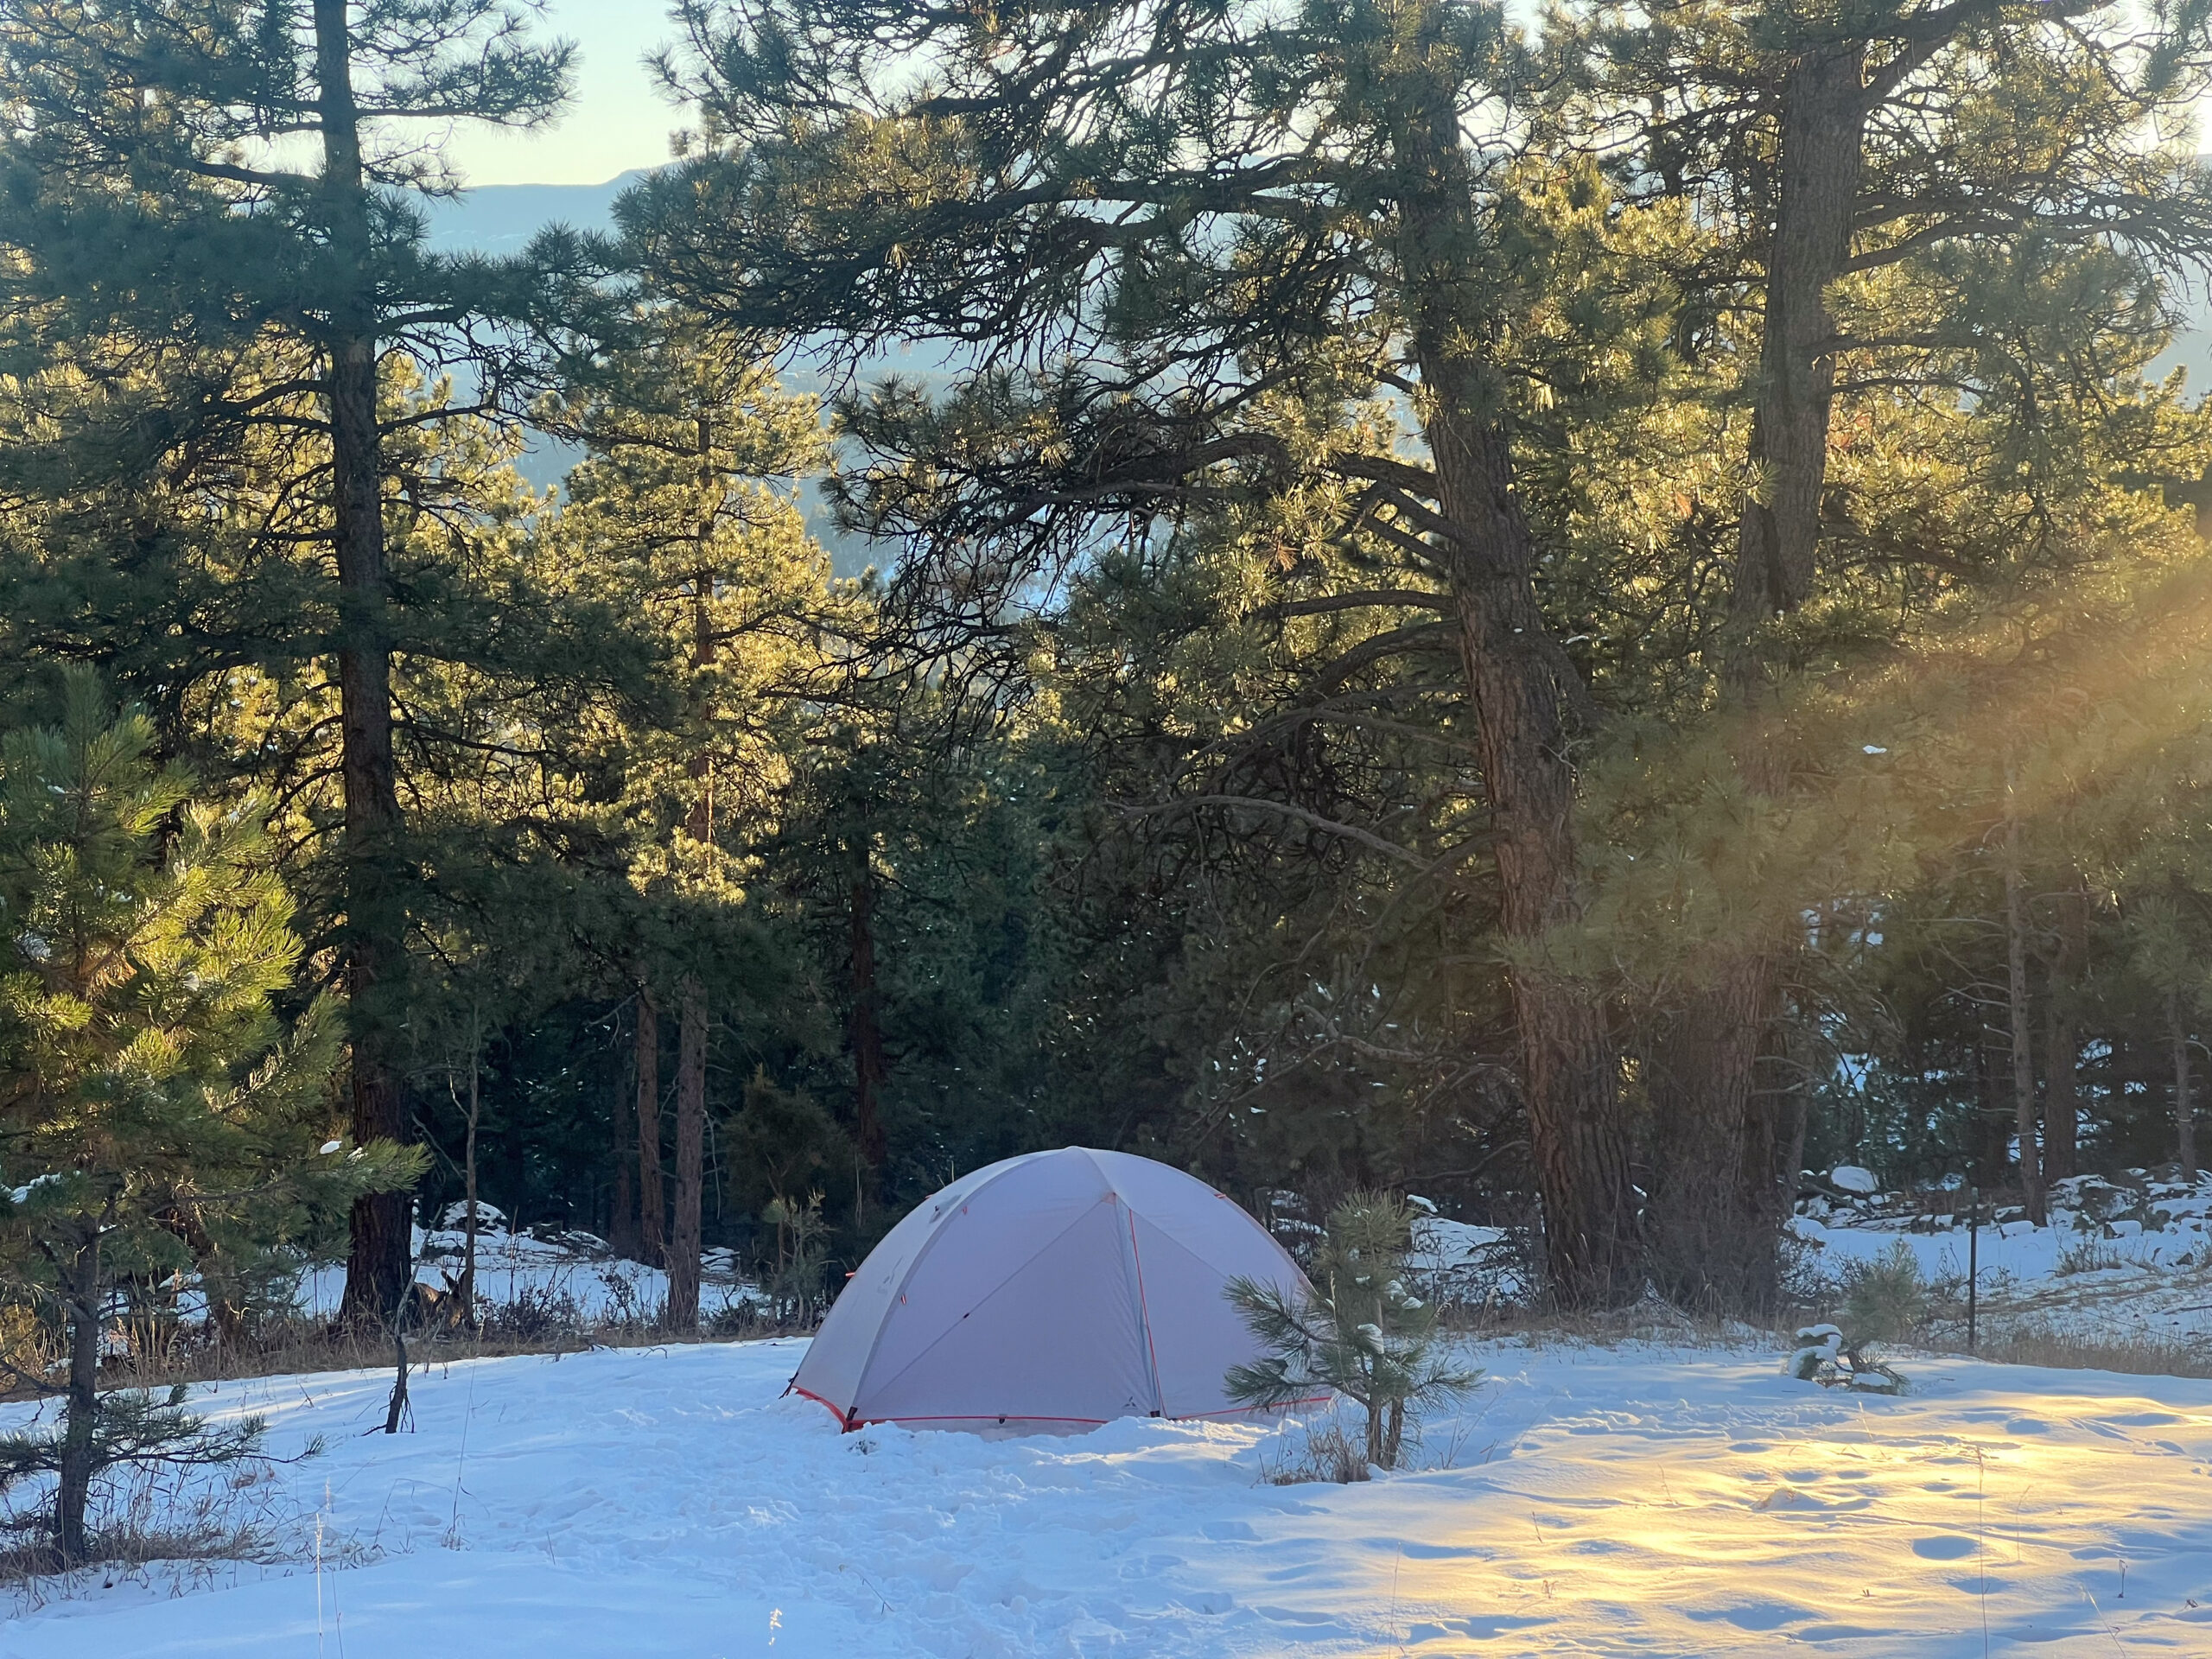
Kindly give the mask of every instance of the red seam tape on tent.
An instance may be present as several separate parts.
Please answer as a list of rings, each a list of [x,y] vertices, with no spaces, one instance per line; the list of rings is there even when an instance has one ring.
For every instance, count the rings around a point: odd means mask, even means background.
[[[902,1423],[950,1421],[1008,1422],[1069,1422],[1100,1426],[1115,1420],[1035,1414],[974,1414],[932,1416],[920,1415],[854,1421],[850,1413],[822,1395],[793,1384],[789,1389],[824,1407],[836,1418],[844,1432],[854,1432],[879,1421]],[[1275,1407],[1249,1406],[1162,1420],[1176,1421],[1194,1421],[1328,1402],[1331,1396],[1324,1395],[1286,1402]]]

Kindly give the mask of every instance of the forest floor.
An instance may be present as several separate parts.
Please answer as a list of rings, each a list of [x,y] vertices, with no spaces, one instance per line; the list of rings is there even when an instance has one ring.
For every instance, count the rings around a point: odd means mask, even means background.
[[[2139,1184],[2067,1194],[2050,1226],[1987,1225],[1978,1236],[1980,1357],[1904,1353],[1904,1396],[1851,1396],[1783,1378],[1775,1335],[1699,1325],[1656,1302],[1599,1328],[1466,1338],[1486,1377],[1463,1409],[1431,1421],[1411,1469],[1350,1487],[1307,1480],[1309,1421],[1265,1427],[1121,1422],[1082,1437],[999,1439],[880,1427],[844,1436],[819,1407],[780,1395],[804,1340],[596,1346],[657,1311],[664,1280],[582,1235],[486,1234],[478,1287],[501,1318],[540,1319],[556,1353],[438,1362],[414,1374],[405,1431],[383,1436],[389,1368],[200,1382],[193,1403],[215,1418],[264,1414],[277,1458],[323,1440],[321,1456],[245,1471],[123,1486],[111,1505],[137,1528],[175,1527],[174,1558],[0,1587],[0,1659],[103,1654],[398,1656],[423,1649],[559,1659],[607,1654],[864,1656],[1752,1655],[1800,1643],[1840,1656],[2212,1652],[2212,1191]],[[1937,1290],[1933,1344],[1955,1348],[1967,1235],[1917,1204],[1872,1194],[1796,1221],[1801,1278],[1831,1281],[1904,1243]],[[1511,1243],[1491,1229],[1426,1222],[1418,1264],[1459,1304],[1522,1325]],[[758,1294],[720,1260],[708,1263],[706,1314]],[[457,1269],[448,1235],[422,1240],[429,1285]],[[302,1282],[308,1311],[336,1298],[334,1273]],[[0,1433],[35,1408],[0,1405]]]
[[[1275,1483],[1300,1460],[1301,1428],[1121,1421],[1081,1437],[1004,1439],[879,1427],[845,1436],[821,1408],[782,1394],[801,1339],[474,1360],[416,1375],[405,1433],[381,1434],[389,1371],[259,1378],[197,1389],[201,1410],[268,1416],[272,1451],[289,1456],[321,1435],[326,1452],[214,1496],[247,1510],[264,1560],[155,1565],[20,1586],[0,1637],[3,1659],[91,1656],[868,1656],[1764,1654],[1796,1642],[1836,1656],[2212,1653],[2212,1381],[2124,1376],[1931,1357],[1902,1360],[1913,1389],[1899,1398],[1849,1396],[1783,1378],[1771,1341],[1671,1343],[1649,1334],[1605,1344],[1521,1339],[1476,1345],[1488,1376],[1462,1412],[1431,1422],[1414,1469],[1358,1485]]]
[[[2190,1185],[2151,1179],[2134,1171],[2129,1185],[2117,1185],[2089,1178],[2062,1185],[2054,1193],[2047,1226],[2037,1227],[2020,1218],[1981,1226],[1973,1236],[1949,1215],[1927,1215],[1902,1194],[1853,1205],[1811,1205],[1827,1213],[1794,1219],[1801,1274],[1830,1281],[1900,1246],[1910,1250],[1936,1294],[1937,1316],[1929,1337],[1948,1347],[1966,1345],[1965,1291],[1970,1261],[1975,1268],[1977,1337],[2000,1352],[2070,1348],[2090,1354],[2136,1347],[2152,1368],[2212,1375],[2212,1178]]]
[[[620,1256],[603,1240],[585,1232],[511,1229],[504,1215],[484,1205],[486,1218],[477,1240],[477,1295],[492,1310],[516,1310],[539,1321],[585,1331],[609,1325],[649,1323],[657,1318],[667,1297],[668,1274],[660,1268]],[[740,1273],[731,1250],[709,1250],[702,1258],[700,1303],[702,1324],[711,1327],[717,1315],[748,1300],[758,1304],[764,1294]],[[417,1282],[432,1291],[449,1292],[463,1273],[465,1237],[459,1227],[449,1225],[426,1233],[420,1226],[413,1230]],[[346,1279],[342,1263],[313,1266],[300,1276],[296,1292],[301,1312],[311,1321],[328,1320],[338,1313]]]

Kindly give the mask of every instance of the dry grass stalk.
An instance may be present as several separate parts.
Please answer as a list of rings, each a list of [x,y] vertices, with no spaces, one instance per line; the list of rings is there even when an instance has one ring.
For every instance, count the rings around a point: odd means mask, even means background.
[[[2030,1326],[1999,1330],[1980,1338],[1974,1357],[1997,1364],[2107,1371],[2124,1375],[2212,1378],[2212,1345],[2201,1338],[2164,1338],[2152,1335],[2087,1337]],[[1963,1344],[1946,1347],[1943,1351],[1963,1352]]]

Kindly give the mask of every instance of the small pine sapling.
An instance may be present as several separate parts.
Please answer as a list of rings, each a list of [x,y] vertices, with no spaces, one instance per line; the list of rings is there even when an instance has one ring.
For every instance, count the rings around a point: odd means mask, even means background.
[[[1840,1318],[1850,1347],[1904,1342],[1924,1325],[1930,1313],[1929,1288],[1914,1251],[1904,1238],[1897,1238],[1883,1255],[1851,1265],[1844,1275],[1845,1296]]]
[[[763,1212],[763,1220],[776,1229],[778,1252],[776,1264],[766,1287],[779,1321],[807,1325],[826,1301],[827,1222],[823,1214],[823,1194],[816,1190],[804,1202],[780,1197],[772,1199]]]
[[[1899,1238],[1882,1257],[1854,1264],[1847,1274],[1841,1324],[1824,1323],[1805,1326],[1797,1331],[1795,1349],[1783,1365],[1786,1373],[1796,1378],[1863,1392],[1897,1394],[1907,1386],[1904,1376],[1872,1354],[1876,1344],[1903,1341],[1925,1324],[1930,1307],[1928,1285],[1910,1245]]]
[[[251,801],[226,810],[192,801],[188,779],[154,762],[154,729],[140,713],[111,715],[94,675],[71,671],[63,725],[10,734],[0,746],[0,1290],[48,1315],[65,1347],[51,1366],[0,1357],[11,1384],[64,1402],[60,1427],[22,1430],[0,1440],[0,1486],[41,1472],[55,1477],[53,1550],[64,1567],[89,1559],[86,1510],[92,1481],[114,1465],[222,1464],[255,1454],[260,1432],[252,1422],[212,1428],[170,1399],[99,1389],[103,1340],[119,1285],[178,1279],[218,1292],[258,1277],[278,1250],[345,1214],[359,1196],[411,1184],[422,1155],[385,1142],[354,1147],[331,1128],[338,1050],[333,1010],[317,1001],[288,1031],[270,1004],[289,983],[302,950],[259,809]]]
[[[1332,1211],[1313,1263],[1317,1293],[1309,1297],[1240,1276],[1225,1291],[1265,1351],[1258,1362],[1230,1367],[1224,1382],[1229,1397],[1262,1408],[1279,1407],[1333,1392],[1352,1400],[1365,1410],[1365,1461],[1385,1471],[1398,1466],[1408,1417],[1468,1393],[1479,1381],[1481,1371],[1456,1365],[1439,1335],[1434,1309],[1408,1292],[1403,1281],[1411,1243],[1411,1211],[1390,1194],[1356,1194]]]
[[[774,1238],[774,1260],[760,1262],[770,1300],[778,1321],[807,1325],[827,1302],[828,1224],[823,1214],[824,1194],[813,1182],[853,1166],[854,1143],[829,1112],[807,1093],[779,1087],[761,1070],[747,1084],[741,1108],[724,1125],[732,1198],[756,1211]]]

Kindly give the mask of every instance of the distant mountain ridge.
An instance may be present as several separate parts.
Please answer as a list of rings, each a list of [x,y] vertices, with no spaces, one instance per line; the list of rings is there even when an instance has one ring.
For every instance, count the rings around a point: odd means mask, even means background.
[[[557,224],[581,232],[611,231],[613,203],[621,192],[647,175],[647,169],[632,169],[597,185],[518,184],[476,187],[454,198],[426,203],[429,246],[447,253],[473,251],[494,256],[518,254],[538,232]],[[802,505],[810,531],[830,550],[834,568],[841,575],[855,575],[873,561],[868,543],[838,531],[823,499],[819,480],[809,480],[802,488]],[[582,451],[538,434],[531,435],[516,465],[525,480],[538,489],[559,485]],[[819,392],[819,378],[803,369],[783,377],[785,385],[795,391]]]
[[[496,255],[519,252],[535,233],[555,224],[564,224],[578,231],[604,231],[612,227],[612,206],[620,193],[646,176],[646,169],[632,169],[604,182],[592,185],[520,184],[472,187],[458,197],[427,203],[430,246],[443,252],[471,251]]]
[[[651,169],[636,168],[595,185],[532,184],[474,187],[458,197],[428,204],[429,244],[441,251],[475,251],[492,255],[518,253],[537,232],[559,223],[581,232],[611,230],[613,205],[620,193],[646,176]],[[2212,277],[2198,276],[2186,290],[2183,326],[2149,371],[2154,379],[2179,366],[2188,371],[2187,394],[2194,400],[2212,387]],[[867,544],[836,530],[822,497],[819,480],[812,480],[803,493],[810,529],[831,549],[838,570],[848,575],[868,563]],[[541,438],[531,443],[520,465],[524,476],[539,487],[558,483],[578,456],[575,451]],[[929,383],[947,372],[944,355],[894,347],[871,366]],[[793,391],[820,391],[818,378],[802,363],[784,381]]]
[[[494,255],[518,253],[539,231],[560,223],[580,232],[611,231],[613,200],[626,189],[648,176],[651,170],[639,168],[596,185],[502,185],[473,188],[456,198],[427,203],[430,246],[446,253],[469,251]],[[889,373],[930,381],[945,375],[947,353],[894,346],[886,349],[867,366],[868,375]],[[784,377],[785,385],[793,391],[821,391],[819,377],[803,363]]]

